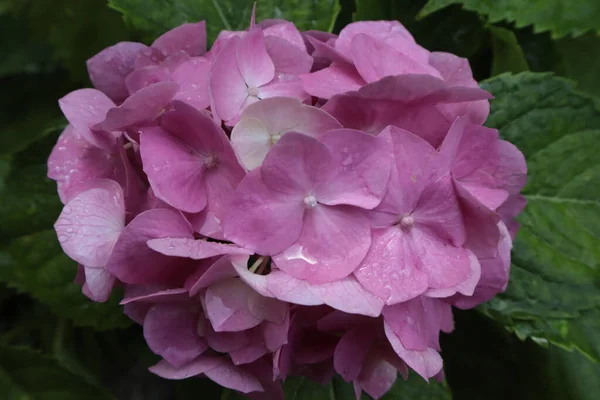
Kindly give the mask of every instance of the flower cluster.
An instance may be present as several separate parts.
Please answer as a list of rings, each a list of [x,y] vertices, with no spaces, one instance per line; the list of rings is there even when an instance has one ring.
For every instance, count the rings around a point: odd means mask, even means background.
[[[204,22],[183,25],[161,36],[149,47],[139,43],[122,42],[102,51],[87,62],[94,89],[75,90],[58,102],[69,123],[50,156],[48,176],[57,182],[64,208],[54,227],[65,253],[79,264],[78,282],[92,301],[107,301],[114,286],[122,286],[124,313],[141,325],[149,348],[163,359],[150,370],[164,378],[179,379],[202,375],[226,387],[260,398],[282,399],[281,381],[291,375],[302,375],[326,383],[336,372],[353,384],[358,397],[362,391],[378,399],[410,368],[426,379],[443,377],[438,334],[453,330],[452,307],[470,308],[505,290],[508,279],[512,241],[518,227],[514,218],[526,204],[520,192],[526,181],[526,162],[516,147],[498,138],[498,131],[481,126],[488,116],[490,95],[476,85],[467,61],[451,54],[431,52],[419,46],[400,22],[353,22],[337,35],[317,31],[299,32],[292,22],[280,20],[252,21],[248,31],[222,32],[207,53]]]

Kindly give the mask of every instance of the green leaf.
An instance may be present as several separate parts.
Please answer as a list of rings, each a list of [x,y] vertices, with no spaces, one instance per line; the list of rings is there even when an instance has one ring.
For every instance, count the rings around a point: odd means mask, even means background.
[[[433,379],[427,382],[421,377],[412,371],[411,372],[407,381],[402,380],[400,376],[390,391],[386,395],[382,397],[382,400],[400,400],[404,399],[417,400],[452,400],[451,392],[446,383],[439,383]]]
[[[109,0],[109,6],[122,13],[126,21],[138,29],[147,32],[151,37],[155,38],[168,30],[185,23],[206,20],[209,40],[213,41],[221,30],[245,30],[249,25],[254,0],[173,0],[169,1],[157,0]],[[280,18],[293,21],[300,30],[316,29],[321,30],[331,30],[340,8],[337,0],[265,0],[257,2],[256,20],[272,18]]]
[[[498,75],[502,73],[509,72],[516,73],[530,70],[527,61],[514,33],[507,29],[499,27],[490,26],[489,29],[492,34],[493,57],[492,72],[492,76]]]
[[[62,367],[55,359],[45,356],[40,353],[21,347],[10,347],[0,343],[0,389],[3,399],[12,400],[106,400],[112,397],[101,389],[89,383],[82,377]]]
[[[476,14],[463,10],[457,6],[452,7],[417,21],[416,16],[427,0],[357,0],[357,8],[354,19],[357,21],[362,20],[397,20],[404,24],[420,45],[432,51],[445,51],[454,53],[462,57],[471,57],[485,44],[489,36],[483,24]]]
[[[600,2],[587,0],[546,0],[542,1],[518,0],[491,1],[487,0],[429,0],[419,15],[425,16],[444,8],[452,4],[460,4],[465,8],[486,16],[493,23],[501,21],[515,22],[518,28],[533,24],[535,32],[551,31],[554,38],[559,38],[571,34],[577,36],[591,30],[600,32]]]
[[[521,229],[514,244],[512,257],[513,267],[510,284],[507,291],[480,308],[483,312],[502,323],[521,338],[530,337],[541,343],[548,341],[568,349],[575,348],[590,357],[600,362],[600,188],[596,184],[600,179],[600,158],[595,156],[600,152],[600,111],[593,99],[575,91],[572,82],[546,74],[524,73],[517,75],[501,75],[484,82],[482,86],[495,95],[488,125],[499,129],[503,137],[517,145],[527,157],[529,168],[529,182],[524,191],[528,200],[528,206],[519,218]]]
[[[585,35],[577,38],[566,38],[556,41],[555,45],[562,62],[563,71],[563,75],[578,82],[578,89],[587,93],[600,97],[600,79],[598,79],[598,72],[600,68],[600,36],[593,33],[589,33]]]

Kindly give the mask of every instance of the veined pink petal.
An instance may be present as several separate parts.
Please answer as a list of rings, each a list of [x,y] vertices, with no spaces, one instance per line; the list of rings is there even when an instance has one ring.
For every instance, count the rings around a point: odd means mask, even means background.
[[[133,71],[136,58],[141,51],[148,48],[144,44],[132,42],[121,42],[103,50],[88,60],[87,61],[87,69],[91,80],[95,88],[103,92],[115,102],[119,102],[127,98],[129,94],[125,85],[125,78]]]
[[[311,285],[307,282],[293,277],[279,270],[273,270],[266,278],[268,292],[281,301],[285,301],[296,304],[309,306],[325,304],[324,302],[309,289]]]
[[[352,381],[358,378],[371,348],[371,344],[374,337],[368,328],[362,327],[356,327],[346,332],[337,345],[334,354],[334,366],[336,370],[346,382]]]
[[[283,194],[273,190],[263,183],[261,176],[261,171],[257,169],[249,173],[240,184],[237,189],[228,214],[226,216],[223,224],[225,238],[243,247],[265,255],[276,254],[282,251],[294,243],[300,235],[302,228],[302,222],[304,211],[301,197]]]
[[[225,121],[234,120],[239,114],[244,103],[249,96],[246,84],[238,66],[236,55],[237,49],[241,44],[241,39],[235,38],[228,40],[224,47],[217,55],[211,70],[211,75],[209,79],[209,90],[214,102],[214,107],[211,107],[213,112],[221,119]]]
[[[281,20],[276,21],[274,19],[272,24],[264,24],[265,21],[261,21],[260,25],[263,29],[265,38],[271,37],[275,37],[283,39],[290,43],[294,46],[305,52],[307,50],[301,33],[292,22]]]
[[[198,335],[197,330],[199,311],[197,306],[178,303],[170,304],[156,304],[149,309],[144,321],[144,337],[148,345],[153,352],[160,355],[174,367],[179,368],[194,360],[208,348],[207,342]]]
[[[219,357],[207,356],[201,356],[193,361],[179,368],[176,368],[165,360],[162,360],[155,365],[149,368],[149,371],[163,378],[177,380],[185,379],[205,373],[207,371],[212,369],[221,364]]]
[[[132,94],[150,85],[158,82],[167,81],[171,78],[169,71],[164,67],[156,65],[151,65],[135,70],[130,74],[129,74],[125,80],[125,84],[129,93]]]
[[[390,306],[386,306],[383,310],[384,319],[386,323],[398,337],[405,349],[412,350],[422,351],[427,350],[431,333],[431,328],[426,314],[433,312],[428,306],[430,301],[422,296]]]
[[[351,53],[353,62],[361,76],[368,82],[373,82],[388,76],[392,76],[406,74],[423,74],[441,77],[437,70],[426,64],[419,63],[408,56],[396,50],[384,42],[375,39],[365,34],[360,33],[355,35],[351,43]]]
[[[301,235],[293,245],[274,257],[275,262],[281,270],[297,278],[306,280],[315,284],[336,281],[349,275],[357,268],[367,253],[371,244],[370,225],[365,216],[358,210],[343,206],[333,207],[318,205],[314,208],[306,211]]]
[[[404,232],[398,227],[393,226],[386,229],[381,229],[373,231],[372,245],[364,260],[354,274],[362,286],[389,305],[409,300],[425,292],[428,287],[428,277],[419,267],[419,262]]]
[[[313,58],[304,50],[293,45],[288,41],[279,37],[273,36],[266,36],[265,39],[266,50],[273,63],[275,70],[279,73],[298,75],[310,72],[313,64]]]
[[[241,162],[248,171],[259,167],[262,162],[273,145],[273,138],[268,129],[262,121],[254,117],[246,117],[242,116],[240,120],[234,127],[231,134],[231,139],[232,145]],[[246,110],[256,105],[259,105],[268,100],[266,100],[252,104]]]
[[[252,328],[256,326],[262,322],[251,313],[248,308],[248,299],[254,293],[251,288],[240,280],[236,279],[232,279],[212,285],[208,288],[206,292],[205,302],[207,315],[210,320],[213,327],[216,332],[229,331],[240,331]]]
[[[304,89],[302,81],[294,78],[285,80],[275,81],[266,85],[261,87],[258,92],[258,99],[264,99],[274,97],[289,97],[296,98],[306,103],[310,98],[310,96]],[[245,104],[248,105],[252,104],[252,102]]]
[[[425,294],[430,297],[439,298],[449,297],[457,293],[460,293],[466,296],[472,296],[480,280],[481,274],[481,265],[474,253],[468,252],[470,271],[467,277],[463,281],[458,283],[454,287],[428,290]]]
[[[328,132],[321,136],[321,140],[330,150],[333,156],[333,167],[335,174],[331,180],[320,180],[319,185],[316,189],[316,195],[319,202],[328,205],[336,205],[343,204],[356,206],[368,209],[375,208],[382,200],[387,190],[392,165],[392,157],[389,138],[384,135],[376,137],[359,131],[347,129],[341,129]]]
[[[384,323],[385,332],[388,339],[394,350],[408,365],[426,380],[436,375],[441,370],[443,365],[442,360],[438,352],[431,348],[424,351],[407,350],[402,344],[398,337],[387,323]]]
[[[207,198],[203,179],[207,166],[204,158],[192,149],[185,143],[179,140],[159,127],[151,127],[143,130],[140,136],[140,150],[145,172],[157,197],[176,208],[188,212],[199,212],[207,205]]]
[[[169,257],[153,251],[145,244],[151,239],[165,237],[192,237],[193,231],[189,223],[179,212],[168,209],[152,209],[139,214],[126,226],[114,247],[107,269],[125,283],[151,283],[162,277],[167,276],[175,272],[173,263],[181,262],[181,259]]]
[[[119,303],[122,305],[137,303],[145,303],[150,304],[176,302],[183,302],[189,298],[189,294],[187,290],[183,288],[173,288],[163,285],[127,285],[125,288],[125,298]]]
[[[148,246],[153,250],[166,255],[171,256],[191,258],[197,260],[208,258],[221,255],[249,255],[253,252],[233,244],[211,242],[204,240],[198,240],[187,238],[160,238],[158,239],[152,239],[147,242]]]
[[[118,183],[110,180],[99,180],[94,182],[94,187],[79,194],[67,203],[54,226],[60,243],[66,254],[74,260],[90,268],[104,267],[107,263],[115,245],[124,227],[125,221],[125,209],[123,192]]]
[[[381,397],[391,389],[397,378],[397,368],[382,358],[372,354],[367,358],[367,362],[364,366],[358,379],[361,388],[368,394],[375,399],[377,399]]]
[[[165,82],[159,82],[146,87],[136,92],[124,101],[120,106],[110,109],[106,115],[106,119],[95,127],[101,129],[108,131],[113,131],[120,130],[149,123],[156,119],[165,108],[171,101],[177,92],[179,85],[174,82],[169,81]]]
[[[114,138],[111,134],[107,137],[98,132],[93,132],[92,127],[104,120],[109,110],[115,106],[114,102],[101,91],[94,89],[80,89],[70,93],[59,100],[60,107],[65,116],[75,130],[90,143],[100,148],[109,149],[114,146]]]
[[[117,279],[104,268],[94,268],[84,267],[85,273],[85,283],[83,289],[84,294],[92,300],[96,302],[104,302],[109,299],[112,289]]]
[[[273,80],[275,76],[275,67],[266,49],[264,35],[261,28],[254,28],[249,31],[241,40],[236,52],[236,59],[239,70],[247,86],[257,88],[266,84]]]
[[[215,261],[210,263],[205,266],[201,266],[192,274],[186,279],[185,286],[189,291],[190,296],[194,296],[200,292],[200,291],[220,282],[226,280],[233,278],[237,276],[236,272],[232,266],[231,262],[228,257],[220,257]]]
[[[163,34],[153,42],[152,47],[160,50],[166,56],[170,55],[178,51],[183,50],[191,56],[198,56],[205,53],[207,44],[206,29],[206,24],[204,20],[196,23],[189,23],[181,25]]]
[[[199,110],[207,109],[210,102],[209,100],[208,87],[210,72],[210,64],[208,60],[202,57],[195,57],[178,66],[171,75],[172,80],[179,84],[179,90],[173,99],[180,100],[195,107]]]
[[[311,95],[324,99],[328,99],[334,95],[357,90],[366,83],[354,67],[346,64],[332,63],[331,66],[316,72],[298,76],[302,81],[304,90]]]

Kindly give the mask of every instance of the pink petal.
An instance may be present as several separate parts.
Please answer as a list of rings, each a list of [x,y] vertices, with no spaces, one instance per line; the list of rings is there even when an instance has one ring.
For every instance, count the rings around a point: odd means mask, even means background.
[[[294,78],[283,80],[275,81],[266,85],[261,87],[258,94],[258,98],[260,100],[273,97],[289,97],[296,98],[307,103],[311,96],[304,90],[302,82],[298,79]],[[251,102],[245,105],[253,104]]]
[[[263,33],[261,28],[256,28],[250,30],[242,39],[237,49],[236,56],[237,63],[240,72],[245,82],[248,86],[257,88],[270,82],[275,76],[275,67],[267,52]]]
[[[153,250],[166,255],[170,256],[191,258],[197,260],[208,258],[221,255],[252,255],[251,251],[232,244],[213,242],[209,242],[205,240],[198,240],[186,238],[161,238],[159,239],[152,239],[147,242],[148,246]]]
[[[152,304],[148,303],[128,303],[123,306],[123,310],[124,314],[140,325],[143,325],[143,322],[148,311]]]
[[[385,332],[388,340],[397,354],[414,370],[425,379],[428,379],[434,376],[441,370],[443,365],[442,360],[438,352],[431,348],[424,351],[407,350],[402,344],[398,337],[387,323],[384,323]]]
[[[242,349],[244,347],[250,344],[250,337],[248,331],[226,332],[215,332],[210,323],[205,321],[204,335],[210,347],[217,352],[226,353]]]
[[[428,348],[429,338],[431,335],[431,330],[427,314],[433,312],[427,307],[429,303],[427,299],[421,296],[410,300],[385,307],[383,311],[384,320],[398,337],[405,349],[412,350],[424,351]]]
[[[307,211],[304,217],[304,222],[302,232],[298,240],[293,245],[274,257],[274,261],[281,270],[297,278],[306,280],[312,283],[324,283],[339,280],[351,274],[358,266],[367,253],[371,244],[370,229],[369,223],[362,213],[349,207],[332,207],[317,205],[316,207]]]
[[[420,270],[418,260],[410,245],[409,240],[400,227],[393,227],[373,231],[372,245],[368,253],[354,274],[362,286],[389,305],[409,300],[425,292],[428,287],[428,279],[426,274]]]
[[[140,136],[140,151],[145,171],[156,196],[175,208],[188,212],[199,212],[206,206],[207,202],[206,192],[203,180],[206,168],[204,160],[201,156],[182,141],[158,127],[145,128]]]
[[[466,278],[454,286],[449,288],[435,289],[431,289],[426,292],[426,295],[430,297],[440,298],[449,297],[457,293],[460,293],[466,296],[472,296],[480,280],[481,274],[481,266],[476,256],[472,252],[468,252],[469,260],[470,271]]]
[[[432,52],[429,58],[429,64],[440,72],[443,79],[451,86],[460,86],[478,88],[478,83],[473,77],[469,63],[467,59],[458,57],[450,53],[438,52]],[[441,108],[451,119],[463,115],[468,115],[474,124],[482,124],[487,118],[490,108],[489,102],[485,100],[471,102],[445,105]]]
[[[206,292],[205,302],[207,315],[210,320],[212,325],[216,332],[229,331],[239,331],[249,329],[257,325],[262,321],[256,318],[248,309],[248,298],[254,293],[251,288],[244,284],[241,280],[234,279],[215,284],[209,287]]]
[[[353,66],[336,63],[332,63],[329,67],[316,72],[299,76],[303,83],[304,90],[311,95],[324,99],[328,99],[334,95],[357,90],[366,83]]]
[[[214,62],[209,80],[209,90],[214,102],[213,112],[221,119],[225,121],[234,120],[239,114],[244,103],[248,96],[247,86],[239,69],[236,59],[236,52],[242,39],[233,38],[228,41],[223,49],[218,54]]]
[[[59,195],[64,204],[87,187],[83,184],[100,179],[110,179],[122,183],[126,180],[126,172],[122,160],[110,153],[91,144],[76,132],[70,123],[60,136],[48,159],[48,177],[58,182]]]
[[[307,282],[293,277],[279,270],[273,270],[266,278],[268,292],[281,301],[285,301],[296,304],[308,306],[325,304],[325,303],[310,290],[311,285]]]
[[[118,107],[110,109],[106,115],[106,119],[98,125],[96,125],[97,128],[109,131],[122,130],[126,128],[134,127],[149,123],[156,119],[164,110],[171,101],[177,92],[179,86],[176,82],[159,82],[146,87],[136,92],[128,98]]]
[[[174,73],[181,65],[193,59],[184,51],[180,50],[164,59],[159,65],[167,69],[170,73]]]
[[[365,328],[357,327],[345,333],[340,340],[335,349],[334,356],[334,365],[336,372],[338,372],[346,382],[352,381],[358,378],[371,348],[371,344],[374,337],[371,332]]]
[[[251,363],[255,361],[263,356],[268,353],[268,351],[263,344],[251,344],[246,346],[241,349],[230,352],[229,355],[234,365],[239,365]]]
[[[220,359],[216,357],[202,356],[186,365],[177,368],[170,364],[166,360],[162,360],[157,364],[149,368],[149,371],[165,379],[182,380],[202,374],[209,370],[210,370],[221,364]]]
[[[358,379],[361,388],[368,394],[375,399],[382,397],[385,394],[391,389],[397,378],[398,371],[394,366],[383,359],[374,355],[368,358]]]
[[[122,281],[126,283],[149,283],[167,275],[174,273],[169,267],[181,261],[175,258],[169,257],[153,251],[146,244],[149,239],[168,237],[192,237],[193,231],[188,221],[178,212],[167,209],[153,209],[137,215],[125,228],[116,243],[107,267],[109,271],[115,275]]]
[[[454,188],[452,180],[449,175],[439,179],[425,188],[412,215],[416,223],[424,225],[435,231],[438,236],[452,242],[454,246],[462,246],[466,239],[466,232],[460,207]]]
[[[286,344],[288,343],[288,334],[290,327],[290,314],[289,307],[286,311],[285,317],[283,323],[274,323],[266,321],[261,324],[262,329],[264,337],[264,343],[268,350],[273,352],[276,351]]]
[[[456,184],[455,186],[461,205],[462,212],[467,234],[467,241],[466,246],[470,248],[478,257],[485,258],[495,257],[497,252],[497,245],[500,239],[500,232],[497,225],[499,215],[492,211],[480,202],[468,191],[461,184]]]
[[[207,44],[206,29],[206,24],[204,20],[196,23],[189,23],[181,25],[165,33],[153,42],[152,47],[160,50],[165,55],[169,55],[181,50],[183,50],[191,56],[198,56],[205,53]]]
[[[264,391],[263,387],[257,378],[252,374],[232,364],[224,359],[220,359],[218,366],[205,372],[205,375],[212,380],[224,387],[244,393],[256,392],[256,391],[260,392]]]
[[[134,68],[134,64],[137,57],[140,52],[148,47],[140,43],[130,42],[120,42],[113,46],[109,47],[87,60],[87,67],[90,78],[95,88],[103,92],[115,102],[119,102],[127,98],[129,94],[125,85],[125,79]]]
[[[310,291],[324,303],[335,309],[352,314],[357,314],[375,317],[380,316],[383,306],[383,301],[369,292],[351,275],[341,280],[334,282],[310,286]]]
[[[166,58],[164,54],[158,49],[152,47],[148,47],[139,52],[139,53],[135,60],[135,69],[142,68],[150,66],[160,65]]]
[[[293,45],[285,39],[273,36],[266,36],[265,39],[266,50],[273,63],[275,70],[279,73],[298,75],[310,72],[313,64],[313,58],[303,50]]]
[[[149,309],[144,321],[144,337],[148,345],[153,352],[161,356],[174,367],[179,368],[194,360],[208,348],[207,342],[198,335],[197,328],[199,313],[197,307],[180,303],[172,304],[156,304]]]
[[[207,109],[210,103],[209,98],[208,88],[210,69],[210,64],[207,59],[200,57],[195,57],[179,66],[173,73],[171,78],[179,84],[179,90],[173,99],[183,101],[193,106],[199,110]]]
[[[334,62],[344,64],[352,64],[351,55],[346,56],[337,51],[335,48],[326,41],[322,41],[315,38],[311,36],[307,36],[308,43],[313,46],[314,50],[311,55],[316,61],[320,59],[324,59],[329,61],[329,63]]]
[[[103,121],[106,116],[108,111],[115,106],[114,102],[99,90],[93,89],[80,89],[70,93],[59,100],[60,107],[65,116],[75,130],[90,143],[98,147],[108,149],[114,145],[114,137],[105,137],[98,133],[93,132],[91,128],[95,125]]]
[[[263,29],[264,34],[266,40],[270,37],[275,37],[280,38],[285,40],[294,46],[305,52],[307,50],[301,33],[292,22],[290,22],[283,20],[278,20],[278,21],[268,26],[262,23],[266,22],[262,20],[260,25]]]
[[[194,296],[202,290],[207,288],[212,285],[237,276],[236,272],[232,266],[231,262],[228,257],[219,257],[217,260],[199,268],[191,275],[186,279],[185,286],[189,291],[190,296]]]
[[[415,61],[411,58],[387,45],[385,42],[379,41],[365,34],[358,34],[352,39],[351,48],[352,59],[356,68],[365,81],[369,82],[373,82],[388,76],[407,74],[422,74],[440,77],[438,71],[426,64],[422,64]]]
[[[246,284],[252,288],[258,293],[266,297],[273,297],[273,294],[270,293],[267,288],[267,276],[259,275],[249,270],[247,265],[249,257],[245,256],[231,256],[230,259],[233,266],[236,271],[240,277]]]
[[[92,300],[96,302],[104,302],[108,300],[112,291],[114,285],[116,281],[116,278],[103,268],[93,268],[85,267],[85,283],[83,289],[85,294]]]
[[[260,120],[254,117],[246,117],[242,115],[241,119],[234,127],[231,134],[231,142],[233,147],[241,162],[247,170],[251,170],[260,166],[272,146],[272,137],[264,123]],[[254,106],[259,105],[270,99],[254,103],[245,109],[245,111]]]
[[[252,291],[253,294],[248,297],[248,309],[253,316],[262,321],[266,321],[277,324],[283,324],[287,313],[288,315],[288,309],[287,304],[278,300],[272,298],[264,297]]]
[[[524,156],[518,148],[512,144],[504,140],[500,140],[498,145],[499,147],[499,164],[497,169],[494,173],[494,177],[500,187],[506,190],[512,195],[518,194],[523,188],[527,181],[527,165]]]
[[[316,190],[317,199],[321,204],[334,205],[346,204],[368,209],[375,208],[381,201],[386,193],[391,169],[392,157],[390,150],[390,143],[387,137],[383,136],[375,137],[360,131],[345,129],[341,129],[328,132],[321,137],[321,141],[329,148],[333,156],[333,167],[336,174],[330,181],[321,181],[321,185]]]
[[[137,69],[127,76],[125,83],[130,94],[132,94],[152,84],[170,80],[170,74],[168,70],[162,66],[152,65]]]
[[[122,188],[116,182],[109,180],[99,180],[94,182],[94,187],[79,194],[67,203],[54,226],[60,243],[66,254],[74,260],[88,267],[95,268],[104,267],[107,263],[114,246],[122,231],[125,223],[125,208]]]
[[[224,221],[224,234],[227,239],[243,247],[265,255],[275,254],[290,246],[300,236],[304,211],[301,198],[276,192],[263,183],[260,170],[255,170],[247,175],[237,188],[230,210]]]

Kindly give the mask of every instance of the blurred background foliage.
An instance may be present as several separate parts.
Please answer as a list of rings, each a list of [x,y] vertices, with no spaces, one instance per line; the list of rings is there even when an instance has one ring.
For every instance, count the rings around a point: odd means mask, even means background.
[[[456,311],[456,332],[441,338],[447,382],[427,384],[413,374],[406,383],[400,380],[384,399],[436,400],[507,399],[583,400],[600,398],[600,234],[600,112],[596,96],[600,96],[600,2],[594,0],[258,0],[257,19],[282,18],[294,21],[299,28],[338,31],[353,20],[398,19],[411,31],[419,43],[430,50],[451,52],[470,60],[475,76],[495,97],[488,126],[498,128],[504,138],[518,145],[529,162],[528,208],[520,218],[522,228],[514,248],[511,282],[506,293],[473,311]],[[65,123],[56,100],[75,88],[91,86],[84,62],[103,48],[123,40],[149,42],[162,33],[182,23],[207,19],[210,41],[223,29],[244,29],[249,21],[253,0],[0,0],[0,351],[0,398],[5,399],[81,399],[234,399],[238,396],[204,380],[164,381],[146,371],[157,359],[145,347],[141,330],[122,315],[116,298],[102,305],[88,301],[73,282],[76,266],[63,255],[51,227],[61,208],[54,184],[46,178],[46,159]],[[286,399],[351,399],[353,390],[339,380],[324,388],[301,379],[290,379],[285,385]]]

